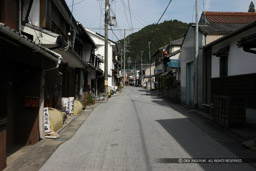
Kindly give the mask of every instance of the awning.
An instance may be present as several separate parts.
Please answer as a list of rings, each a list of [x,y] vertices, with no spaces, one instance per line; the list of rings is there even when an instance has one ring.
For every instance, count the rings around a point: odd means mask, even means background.
[[[180,66],[180,60],[178,59],[169,59],[171,60],[167,63],[169,67],[174,68],[179,68]]]
[[[86,63],[82,60],[82,58],[75,53],[72,49],[66,50],[68,51],[64,51],[57,49],[54,50],[54,51],[62,55],[63,59],[62,61],[65,63],[69,63],[67,64],[72,68],[84,68],[86,67]]]

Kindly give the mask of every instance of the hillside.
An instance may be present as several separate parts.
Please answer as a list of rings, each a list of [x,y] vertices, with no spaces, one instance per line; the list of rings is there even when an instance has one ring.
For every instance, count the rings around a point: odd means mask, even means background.
[[[148,43],[150,40],[151,44],[151,55],[160,47],[161,47],[167,44],[172,40],[175,40],[183,37],[187,29],[188,25],[187,23],[184,23],[177,20],[172,20],[168,21],[164,21],[164,22],[159,24],[155,27],[155,25],[153,24],[145,27],[139,31],[130,35],[126,38],[128,46],[127,49],[130,52],[126,53],[126,58],[131,57],[133,64],[135,60],[135,58],[140,60],[140,57],[141,51],[144,51],[143,56],[143,62],[145,63],[149,61],[149,52]],[[123,40],[121,40],[121,44],[123,45]],[[154,28],[155,28],[155,32],[154,33]],[[128,68],[128,64],[127,67],[125,68]]]

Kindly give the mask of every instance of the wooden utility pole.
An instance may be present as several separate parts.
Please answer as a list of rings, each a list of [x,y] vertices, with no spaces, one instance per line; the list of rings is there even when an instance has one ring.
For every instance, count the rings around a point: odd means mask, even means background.
[[[148,42],[149,48],[149,55],[150,69],[150,91],[152,88],[152,82],[151,79],[152,81],[151,74],[151,66],[152,64],[151,59],[151,55],[150,51],[151,47],[150,46],[151,42],[150,41]]]
[[[105,60],[105,68],[104,66],[105,71],[104,75],[105,83],[105,90],[107,94],[108,92],[108,28],[109,12],[110,9],[109,4],[109,0],[105,0],[105,50],[104,48],[105,52],[104,50]]]
[[[126,37],[125,28],[124,30],[124,73],[123,71],[124,75],[124,85],[125,87],[125,83],[126,79],[125,81],[126,75]]]
[[[141,83],[140,83],[142,87],[142,76],[143,76],[142,63],[143,62],[142,59],[143,51],[141,51],[141,70],[140,79]]]

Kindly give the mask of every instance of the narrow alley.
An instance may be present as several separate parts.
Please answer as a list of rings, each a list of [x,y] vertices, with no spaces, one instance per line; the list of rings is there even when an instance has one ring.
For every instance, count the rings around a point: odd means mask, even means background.
[[[246,163],[230,164],[225,163],[221,164],[191,163],[186,164],[182,163],[164,163],[159,159],[186,158],[237,158],[237,156],[212,138],[193,123],[185,116],[173,109],[163,100],[156,96],[152,96],[149,91],[141,88],[128,86],[124,88],[121,93],[110,98],[107,103],[103,103],[95,109],[72,138],[60,146],[47,161],[40,170],[44,171],[49,170],[81,170],[96,171],[100,170],[109,171],[134,170],[138,171],[165,170],[227,170],[248,170],[246,171],[255,170],[253,167]]]

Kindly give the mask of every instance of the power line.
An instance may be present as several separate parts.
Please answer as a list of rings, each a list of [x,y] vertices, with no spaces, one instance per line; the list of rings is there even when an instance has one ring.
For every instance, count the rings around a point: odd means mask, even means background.
[[[155,30],[157,26],[161,20],[168,8],[172,1],[173,0],[170,0],[165,9],[158,21],[154,27],[153,32],[153,36],[152,36],[154,40],[154,38]]]
[[[157,23],[158,25],[160,21],[167,10],[169,6],[172,1],[173,0],[170,0],[163,13],[159,19]]]
[[[73,4],[73,6],[76,5],[86,0],[82,0],[78,2]],[[68,6],[69,7],[71,7],[72,5],[72,4]]]
[[[99,20],[100,20],[100,28],[102,25],[101,15],[104,19],[104,17],[102,9],[102,1],[99,0],[98,2],[99,2],[100,13],[101,13]]]
[[[145,25],[148,25],[148,23],[146,21],[144,21],[144,19],[141,18],[139,15],[136,14],[135,12],[131,9],[130,10],[132,13],[131,13],[138,22],[140,22],[141,24],[145,26]],[[124,4],[126,8],[129,8],[126,6],[126,4]],[[144,24],[142,22],[144,22]],[[141,21],[143,21],[141,22]],[[140,20],[140,21],[139,21]]]
[[[145,19],[143,19],[138,15],[131,9],[131,10],[133,13],[132,14],[138,22],[139,22],[143,25],[145,25],[143,26],[147,25],[149,24],[145,21],[143,20]],[[140,22],[139,20],[140,18]],[[142,23],[143,22],[145,23]]]
[[[120,40],[119,39],[114,32],[112,28],[113,27],[110,28],[113,34],[116,38],[119,42]]]
[[[131,0],[128,0],[128,7],[130,16],[131,28],[133,28],[133,24],[131,14],[130,1]]]
[[[126,11],[125,7],[125,3],[124,0],[122,0],[123,5],[126,18],[128,26],[131,27],[129,23]]]
[[[104,28],[89,28],[87,29],[96,30],[104,30]],[[141,28],[128,28],[130,29],[125,29],[126,30],[135,30],[133,29],[138,30],[143,29]],[[119,28],[121,29],[118,29],[117,28],[112,30],[119,31],[123,31],[124,29]]]
[[[195,1],[193,9],[192,20],[192,24],[194,21],[194,17],[195,11],[196,1]]]

